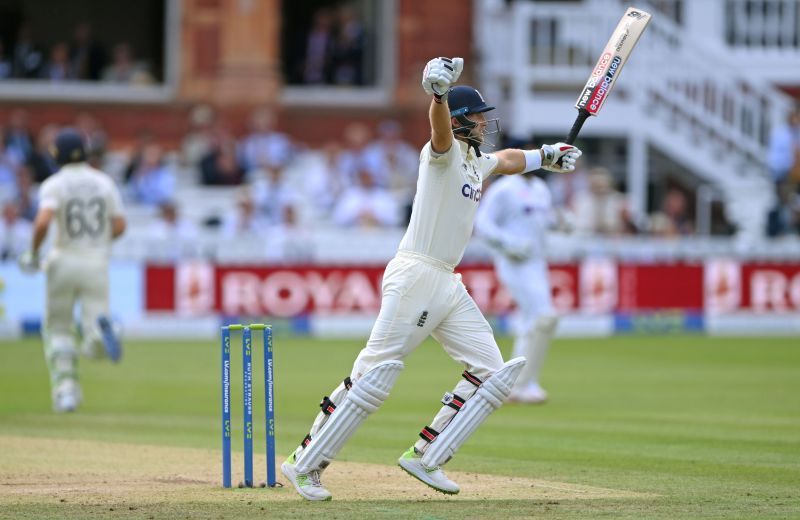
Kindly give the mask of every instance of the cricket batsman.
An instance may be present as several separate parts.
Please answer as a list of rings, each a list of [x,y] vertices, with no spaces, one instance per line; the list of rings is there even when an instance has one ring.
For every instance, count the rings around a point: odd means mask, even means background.
[[[480,152],[486,135],[499,132],[498,120],[485,117],[493,109],[474,87],[454,85],[463,69],[463,58],[440,58],[429,60],[422,75],[422,87],[432,98],[429,110],[431,140],[421,149],[417,188],[409,225],[395,257],[388,264],[383,279],[381,308],[365,348],[358,355],[350,375],[321,402],[321,409],[308,434],[282,466],[282,471],[302,496],[309,500],[331,500],[331,493],[321,484],[321,475],[359,425],[386,400],[403,366],[402,360],[430,335],[439,342],[448,354],[466,368],[452,392],[444,393],[441,409],[419,435],[419,439],[398,459],[401,468],[433,489],[448,494],[459,493],[459,485],[447,478],[442,468],[491,412],[503,405],[526,361],[520,357],[504,363],[490,326],[466,290],[459,274],[454,273],[472,233],[473,221],[481,198],[483,181],[491,174],[516,174],[544,167],[560,172],[572,171],[581,151],[563,142],[533,150],[505,149],[492,154]]]
[[[531,171],[522,175],[506,177],[496,180],[486,192],[476,218],[476,233],[487,241],[493,251],[495,270],[499,279],[511,295],[517,306],[513,355],[525,357],[527,361],[508,400],[532,405],[547,401],[547,392],[539,385],[539,375],[551,341],[557,327],[559,319],[553,307],[546,258],[546,233],[557,221],[552,205],[552,197],[546,182]]]
[[[86,162],[86,153],[82,137],[74,129],[63,129],[57,136],[53,153],[61,169],[42,183],[39,195],[39,208],[35,220],[30,250],[19,257],[20,268],[26,272],[36,272],[41,267],[46,275],[46,305],[43,335],[45,356],[50,375],[53,409],[61,413],[75,411],[83,401],[77,371],[79,349],[76,344],[73,320],[75,304],[80,304],[81,353],[90,358],[107,357],[116,362],[121,358],[121,345],[108,314],[108,266],[111,242],[123,234],[126,226],[120,194],[114,182],[108,175],[89,166]],[[53,220],[55,224],[55,235],[45,261],[40,263],[40,249]]]

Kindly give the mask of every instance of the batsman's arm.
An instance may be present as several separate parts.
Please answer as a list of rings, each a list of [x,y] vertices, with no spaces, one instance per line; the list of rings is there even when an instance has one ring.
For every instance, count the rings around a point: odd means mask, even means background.
[[[432,150],[437,153],[444,153],[448,151],[452,145],[454,137],[452,131],[449,106],[448,106],[446,98],[442,99],[433,98],[429,110],[429,118],[432,132],[431,141]]]
[[[518,149],[513,149],[509,148],[496,152],[495,156],[497,157],[498,163],[493,173],[504,175],[516,174],[523,173],[530,170],[526,169],[526,153],[537,154],[539,155],[537,168],[541,166],[542,158],[541,150],[535,150],[525,151]],[[535,156],[533,159],[536,160]]]
[[[48,231],[49,225],[55,212],[49,208],[41,208],[38,212],[35,218],[33,226],[33,234],[31,246],[31,251],[35,257],[37,255],[42,243],[43,243]]]

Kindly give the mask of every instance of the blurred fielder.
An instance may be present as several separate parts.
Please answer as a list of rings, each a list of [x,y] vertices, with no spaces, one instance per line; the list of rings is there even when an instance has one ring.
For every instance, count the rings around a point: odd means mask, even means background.
[[[476,218],[476,233],[485,239],[492,248],[497,276],[513,298],[517,306],[515,329],[514,356],[526,358],[527,362],[509,397],[510,401],[534,404],[546,402],[547,394],[539,384],[539,376],[542,365],[558,323],[558,317],[553,307],[546,260],[546,231],[556,223],[551,201],[551,195],[546,183],[533,173],[501,178],[492,184],[482,202]]]
[[[474,216],[481,197],[481,184],[490,174],[513,174],[545,167],[561,172],[572,171],[580,152],[576,147],[560,143],[533,150],[504,149],[494,154],[482,154],[480,150],[485,135],[499,131],[498,119],[487,119],[485,113],[492,110],[476,89],[466,86],[451,87],[462,71],[463,59],[435,58],[424,68],[422,86],[426,93],[433,96],[429,111],[432,138],[421,150],[417,190],[407,231],[394,258],[387,266],[383,280],[381,309],[367,344],[356,359],[351,373],[321,404],[322,409],[302,443],[282,466],[282,471],[303,497],[309,500],[329,500],[332,496],[321,484],[320,475],[360,424],[385,401],[403,366],[402,360],[430,335],[439,342],[448,354],[466,368],[453,392],[444,393],[443,406],[428,427],[423,427],[419,440],[400,457],[399,464],[405,471],[439,492],[457,494],[460,487],[446,477],[441,468],[490,413],[502,405],[524,365],[523,357],[504,363],[490,327],[454,271],[471,236]]]
[[[88,166],[82,136],[72,129],[64,129],[56,138],[54,154],[61,169],[42,184],[39,194],[39,208],[35,219],[31,250],[19,257],[19,265],[23,271],[34,272],[40,268],[39,251],[52,220],[56,222],[56,231],[52,244],[42,268],[46,274],[46,306],[43,336],[45,356],[50,374],[54,411],[69,412],[76,410],[82,399],[77,370],[78,355],[73,326],[75,305],[80,304],[81,353],[92,358],[106,356],[115,362],[121,358],[121,345],[108,315],[108,260],[111,242],[123,233],[126,225],[120,194],[109,175]]]

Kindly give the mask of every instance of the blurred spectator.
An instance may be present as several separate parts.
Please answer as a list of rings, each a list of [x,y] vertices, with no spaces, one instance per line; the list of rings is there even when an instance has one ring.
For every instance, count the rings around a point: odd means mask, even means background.
[[[161,147],[157,142],[153,141],[145,144],[141,150],[140,155],[132,162],[127,179],[130,196],[134,202],[150,205],[160,205],[170,201],[173,197],[175,189],[175,178],[169,167],[165,164]]]
[[[76,118],[75,127],[83,138],[86,147],[87,161],[91,166],[102,170],[102,167],[107,145],[107,135],[96,118],[91,114],[87,112],[80,112]]]
[[[325,144],[321,150],[322,157],[320,161],[315,161],[312,166],[304,170],[304,182],[305,192],[314,203],[312,208],[325,217],[331,210],[345,187],[346,179],[340,173],[339,166],[339,157],[342,152],[341,144],[332,141]]]
[[[0,221],[0,260],[5,261],[14,259],[27,250],[30,245],[30,241],[32,232],[32,226],[30,222],[21,218],[18,207],[14,201],[7,201],[3,204],[2,213],[2,218]]]
[[[222,134],[216,137],[216,143],[213,143],[211,151],[200,161],[200,171],[203,185],[211,186],[214,185],[219,186],[224,185],[231,186],[241,184],[244,180],[245,174],[245,170],[240,162],[236,152],[236,144],[234,139],[228,135]]]
[[[17,195],[16,202],[19,215],[26,220],[34,221],[38,207],[38,193],[34,186],[34,181],[33,172],[29,165],[23,164],[18,167],[17,172]]]
[[[197,241],[199,234],[198,227],[191,221],[182,217],[176,204],[172,201],[166,200],[159,205],[159,220],[153,222],[148,232],[148,238],[159,242],[158,251],[154,252],[154,256],[176,260],[182,258],[189,258],[199,256],[199,245]]]
[[[337,19],[337,27],[330,51],[332,71],[331,82],[336,85],[364,85],[363,57],[364,59],[365,39],[364,28],[352,5],[344,4],[338,7],[336,15]]]
[[[57,82],[76,79],[75,73],[72,69],[72,65],[69,59],[69,50],[66,42],[58,42],[51,48],[48,60],[41,69],[39,73],[39,77],[50,81]]]
[[[4,79],[8,79],[13,77],[13,66],[11,60],[7,55],[2,40],[0,40],[0,80]]]
[[[105,50],[93,37],[91,24],[86,21],[82,21],[75,26],[69,51],[70,61],[74,75],[78,79],[95,81],[99,80],[106,61]]]
[[[214,110],[209,105],[201,104],[192,108],[189,114],[189,132],[184,136],[181,147],[182,162],[186,165],[198,167],[202,159],[212,152],[213,145],[215,141],[215,136],[214,125],[216,117]]]
[[[13,77],[29,79],[39,77],[39,72],[44,62],[44,54],[35,43],[33,38],[32,27],[28,22],[24,22],[19,28],[13,51]]]
[[[17,163],[21,163],[28,159],[34,148],[32,134],[29,128],[28,113],[23,109],[15,109],[10,114],[8,127],[6,128],[4,142],[8,153],[13,154],[13,158]]]
[[[52,149],[59,129],[57,125],[53,124],[47,124],[40,128],[36,141],[36,147],[31,154],[28,160],[28,164],[31,168],[34,182],[38,184],[42,183],[47,178],[58,170],[58,166],[52,153]]]
[[[579,233],[609,235],[620,234],[626,229],[626,203],[624,195],[614,189],[612,177],[608,169],[597,167],[590,170],[588,174],[589,189],[586,193],[576,194],[574,207],[575,219],[575,231]]]
[[[17,174],[17,170],[20,162],[16,153],[5,145],[5,139],[0,139],[0,145],[2,145],[2,150],[0,150],[0,201],[11,199],[15,199],[18,197]],[[4,131],[0,127],[0,137],[2,137]]]
[[[154,79],[149,71],[146,63],[136,61],[132,46],[127,42],[122,42],[115,45],[112,51],[112,61],[110,65],[105,68],[102,74],[102,80],[106,82],[115,83],[145,85],[154,83]]]
[[[662,202],[662,210],[653,214],[650,218],[650,229],[651,233],[657,236],[668,238],[689,235],[694,232],[693,224],[688,214],[688,203],[686,195],[682,191],[675,188],[671,188],[667,192]]]
[[[330,56],[331,45],[334,36],[333,31],[334,13],[328,8],[321,8],[314,13],[311,29],[307,38],[303,72],[303,83],[308,84],[320,84],[325,83],[331,69]]]
[[[282,168],[275,167],[260,171],[261,175],[253,181],[253,198],[259,213],[265,220],[268,225],[285,224],[288,210],[292,212],[291,216],[296,217],[296,207],[299,199],[297,194],[287,183]]]
[[[258,168],[284,168],[290,160],[292,155],[292,143],[286,135],[275,130],[276,116],[270,108],[264,107],[253,111],[250,120],[251,133],[241,143],[241,156],[243,165],[248,172]]]
[[[789,116],[786,124],[775,128],[770,136],[768,156],[768,161],[771,175],[777,186],[784,182],[788,182],[794,185],[800,185],[800,108],[793,111]]]
[[[767,235],[770,237],[775,237],[794,234],[800,234],[800,196],[795,191],[793,186],[789,182],[784,182],[778,185],[778,198],[776,206],[769,212],[767,220]]]
[[[338,174],[342,176],[346,185],[352,185],[356,182],[356,178],[358,174],[358,169],[362,166],[366,149],[371,139],[371,133],[368,127],[362,123],[349,123],[344,130],[344,148],[339,155],[337,168]]]
[[[256,205],[250,193],[245,191],[241,193],[237,200],[237,211],[233,213],[227,214],[223,217],[222,230],[223,235],[227,238],[235,238],[243,235],[254,234],[252,235],[264,234],[266,231],[266,223],[258,216]]]
[[[402,127],[395,120],[382,121],[378,127],[378,138],[367,147],[363,154],[363,160],[366,167],[373,175],[377,186],[388,187],[402,199],[410,201],[415,190],[419,161],[419,152],[402,140]]]
[[[333,211],[333,221],[339,226],[386,227],[399,225],[399,209],[393,195],[387,190],[375,185],[373,177],[369,171],[362,167],[358,171],[358,184],[345,190]]]
[[[579,162],[575,171],[568,175],[555,174],[546,176],[546,181],[551,192],[552,196],[552,203],[555,208],[567,208],[574,210],[576,199],[584,196],[589,190],[589,181],[587,171]]]

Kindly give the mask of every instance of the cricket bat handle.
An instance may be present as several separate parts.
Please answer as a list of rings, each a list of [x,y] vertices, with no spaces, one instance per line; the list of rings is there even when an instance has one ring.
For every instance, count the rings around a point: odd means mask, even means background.
[[[583,125],[590,115],[590,113],[585,109],[579,109],[579,113],[575,120],[571,129],[564,142],[568,144],[573,144],[577,137]]]

